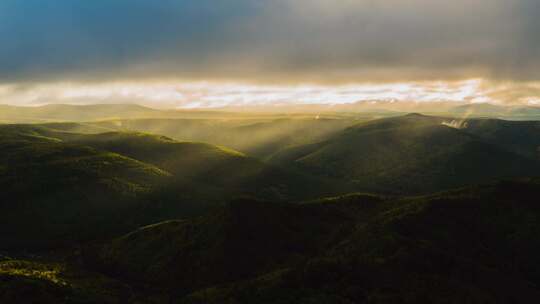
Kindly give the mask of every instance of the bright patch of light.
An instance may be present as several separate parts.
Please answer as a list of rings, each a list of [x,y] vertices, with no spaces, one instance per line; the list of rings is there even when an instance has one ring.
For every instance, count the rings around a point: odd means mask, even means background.
[[[227,106],[246,106],[263,105],[268,106],[294,104],[343,104],[380,101],[395,102],[405,101],[424,102],[446,101],[479,103],[487,102],[500,103],[509,102],[499,93],[513,90],[508,84],[497,86],[478,79],[460,81],[446,82],[441,81],[427,82],[392,83],[369,83],[335,86],[319,85],[279,86],[230,83],[216,83],[204,82],[190,83],[166,81],[158,82],[83,84],[71,83],[40,84],[30,86],[0,85],[0,103],[20,105],[38,105],[52,103],[86,104],[97,103],[136,103],[155,107],[194,108],[217,108]],[[540,104],[540,96],[533,95],[522,99],[510,101],[533,105]]]

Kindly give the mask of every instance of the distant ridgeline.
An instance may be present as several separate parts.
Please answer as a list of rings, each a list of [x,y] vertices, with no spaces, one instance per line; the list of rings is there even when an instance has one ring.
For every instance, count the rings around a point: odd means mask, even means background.
[[[503,178],[539,176],[540,146],[540,122],[514,122],[490,119],[471,119],[458,123],[453,123],[450,119],[413,114],[404,116],[370,121],[358,124],[327,140],[316,144],[303,145],[285,149],[271,157],[269,161],[276,164],[298,167],[307,172],[351,182],[359,189],[383,193],[406,194],[425,193],[496,180]]]

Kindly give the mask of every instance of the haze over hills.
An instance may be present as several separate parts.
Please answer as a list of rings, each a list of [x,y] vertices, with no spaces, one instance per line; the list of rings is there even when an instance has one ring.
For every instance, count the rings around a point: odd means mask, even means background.
[[[540,107],[529,105],[497,104],[486,102],[476,102],[476,103],[452,101],[428,101],[420,102],[416,101],[390,100],[363,100],[358,102],[339,104],[297,104],[287,105],[227,107],[217,108],[224,111],[252,112],[283,113],[287,112],[300,113],[370,113],[375,115],[388,116],[395,116],[407,113],[421,113],[435,115],[453,116],[462,118],[475,117],[484,117],[501,118],[513,120],[540,120]]]
[[[29,123],[52,122],[81,122],[98,121],[112,119],[129,119],[152,118],[222,118],[228,116],[228,113],[214,110],[188,110],[166,109],[156,109],[140,105],[129,103],[124,104],[97,104],[81,105],[59,104],[50,104],[39,106],[24,106],[0,105],[0,122],[7,123]],[[247,114],[237,114],[236,118],[258,118],[252,113]],[[271,114],[258,114],[264,118],[272,115]]]
[[[76,122],[85,122],[118,119],[122,120],[143,119],[241,119],[252,120],[268,118],[299,117],[314,117],[319,116],[323,118],[378,118],[388,116],[396,116],[408,113],[421,113],[464,118],[471,117],[483,117],[500,118],[512,120],[540,120],[540,107],[523,105],[513,105],[443,101],[427,101],[423,102],[383,100],[366,100],[352,103],[338,104],[294,104],[273,105],[235,106],[193,109],[153,108],[130,103],[122,104],[96,104],[82,105],[60,104],[50,104],[39,106],[24,106],[0,105],[0,123]]]
[[[369,303],[406,301],[440,303],[471,301],[477,303],[499,299],[521,303],[540,294],[534,261],[540,246],[530,239],[538,229],[535,219],[540,163],[540,123],[535,121],[510,121],[487,118],[462,118],[416,114],[356,117],[351,114],[323,118],[306,115],[288,116],[240,117],[228,112],[228,118],[137,119],[0,125],[0,184],[4,189],[0,206],[0,280],[7,289],[0,288],[0,301],[16,298],[28,302],[54,303],[66,298],[85,303],[149,303],[304,303]],[[24,252],[38,252],[38,258]],[[243,147],[241,153],[230,146]]]
[[[5,219],[2,223],[4,247],[35,247],[82,241],[170,218],[180,218],[204,213],[210,208],[236,196],[246,195],[277,200],[305,199],[345,191],[346,187],[325,179],[306,175],[300,172],[271,165],[229,149],[201,143],[180,142],[161,136],[137,133],[124,133],[80,134],[34,125],[6,125],[0,127],[0,140],[2,159],[0,166],[0,183],[5,190],[2,194],[1,213]]]
[[[271,117],[264,119],[225,119],[221,120],[193,119],[151,119],[129,120],[119,120],[99,122],[92,124],[98,126],[120,131],[135,131],[162,134],[181,141],[193,141],[210,143],[229,147],[255,157],[264,159],[286,147],[309,143],[319,142],[341,131],[345,128],[368,118],[352,118],[344,117],[340,118],[294,117]]]
[[[177,140],[201,142],[228,147],[258,158],[266,159],[286,148],[325,141],[348,127],[363,121],[380,118],[406,115],[402,112],[432,113],[441,117],[454,117],[457,122],[470,118],[500,118],[516,120],[537,119],[538,108],[519,106],[499,106],[488,104],[464,104],[428,102],[416,103],[388,102],[368,103],[364,102],[359,104],[328,106],[320,108],[316,105],[296,106],[299,112],[295,114],[285,113],[289,110],[286,106],[281,112],[247,112],[239,113],[223,111],[199,111],[157,110],[134,105],[95,105],[87,106],[53,105],[41,107],[12,107],[13,111],[2,112],[5,121],[16,122],[56,122],[54,128],[81,133],[101,133],[111,131],[136,131],[164,135]],[[378,105],[379,109],[387,107],[398,107],[393,110],[378,111]],[[345,111],[334,111],[342,106]],[[16,111],[31,112],[26,114],[20,114]],[[73,120],[80,124],[72,124]]]
[[[74,232],[68,239],[77,240],[115,231],[154,221],[201,214],[227,200],[242,195],[274,200],[300,200],[360,190],[388,194],[417,194],[443,190],[470,184],[483,183],[504,178],[538,176],[539,168],[540,124],[536,122],[512,122],[489,119],[468,119],[460,122],[447,118],[413,114],[358,123],[342,131],[351,121],[338,122],[330,121],[332,131],[320,130],[315,137],[306,136],[298,140],[272,142],[273,148],[253,146],[254,152],[266,149],[270,164],[227,148],[202,143],[180,142],[163,136],[140,133],[112,131],[101,124],[56,123],[41,125],[6,125],[1,127],[4,162],[1,169],[4,202],[19,201],[19,205],[4,203],[4,214],[20,214],[26,221],[17,220],[8,226],[19,231],[17,237],[22,245],[39,230],[44,243],[67,237],[61,233]],[[253,138],[270,130],[288,126],[288,121],[273,121],[236,126],[243,138]],[[328,122],[300,118],[282,133],[289,135],[292,129],[300,136],[310,129]],[[89,231],[76,231],[81,215],[93,213],[100,217],[87,216],[88,221],[104,221],[103,230]],[[125,208],[134,208],[124,224],[108,226],[107,221],[120,216]],[[55,218],[66,223],[48,230],[40,226]],[[195,130],[199,122],[190,122]],[[81,222],[83,226],[93,226],[88,222]]]
[[[14,123],[39,122],[48,122],[53,123],[52,128],[79,133],[103,133],[109,131],[136,131],[164,135],[180,141],[191,141],[209,143],[229,147],[256,157],[265,158],[287,146],[320,141],[337,132],[359,121],[373,118],[372,114],[362,115],[346,115],[324,114],[319,115],[302,113],[297,114],[263,113],[258,114],[248,113],[237,113],[213,111],[194,111],[156,110],[134,105],[105,105],[83,106],[53,105],[41,107],[12,107],[14,111],[4,113],[4,120]]]
[[[540,113],[540,107],[526,106],[507,106],[495,105],[488,103],[481,103],[479,104],[468,104],[455,107],[449,110],[449,113],[457,115],[463,115],[469,117],[495,117],[520,120],[536,119]]]
[[[15,122],[35,122],[58,121],[88,121],[108,118],[127,117],[137,118],[138,117],[146,117],[150,115],[159,115],[160,111],[145,107],[131,104],[103,105],[96,104],[94,105],[78,105],[56,104],[31,107],[22,107],[7,105],[0,105],[0,121]]]
[[[141,120],[129,121],[126,129],[162,129],[181,137],[183,133],[193,139],[217,144],[224,142],[244,147],[251,155],[269,159],[272,163],[303,171],[305,175],[314,175],[324,179],[334,179],[345,185],[353,184],[354,189],[398,193],[425,193],[473,183],[485,182],[500,178],[536,175],[540,139],[537,131],[539,124],[535,122],[508,122],[500,120],[473,119],[461,120],[417,114],[358,123],[347,119],[292,119],[272,120],[258,123],[216,122],[193,120]],[[219,156],[206,159],[204,150],[212,151],[213,147],[193,143],[177,142],[167,138],[136,133],[110,131],[102,134],[72,134],[72,130],[79,132],[113,130],[114,124],[108,123],[84,124],[48,124],[42,126],[62,131],[44,135],[123,154],[141,161],[150,163],[181,176],[187,172],[201,172],[196,179],[203,180],[212,185],[232,189],[236,183],[244,184],[255,175],[279,177],[278,171],[261,171],[261,163],[250,157],[223,158]],[[275,196],[281,194],[277,184]],[[403,177],[413,175],[417,178],[409,179]],[[247,183],[239,188],[251,188]],[[174,155],[185,155],[180,160]],[[215,151],[226,151],[218,147]],[[237,178],[232,172],[240,174]],[[193,171],[190,166],[198,168]]]
[[[300,172],[271,165],[233,150],[208,144],[188,142],[179,142],[168,138],[139,133],[112,132],[93,135],[77,135],[72,138],[61,133],[65,141],[89,146],[104,150],[116,152],[159,167],[170,172],[177,178],[192,180],[198,183],[222,188],[224,193],[249,194],[257,196],[278,199],[304,198],[331,193],[341,187],[334,187],[331,182],[305,175]]]
[[[539,0],[460,0],[446,1],[214,0],[0,0],[0,304],[532,304],[540,300],[540,7]]]

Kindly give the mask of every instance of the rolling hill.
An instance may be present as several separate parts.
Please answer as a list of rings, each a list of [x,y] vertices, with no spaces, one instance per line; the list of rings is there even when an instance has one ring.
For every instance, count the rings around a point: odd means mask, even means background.
[[[203,143],[178,141],[166,136],[130,131],[119,131],[106,123],[56,123],[0,126],[0,279],[0,301],[50,303],[236,303],[529,303],[540,296],[539,242],[534,238],[540,232],[539,209],[540,180],[528,177],[538,175],[539,123],[490,119],[458,119],[411,114],[404,116],[361,122],[341,131],[334,130],[315,142],[313,137],[273,142],[271,164],[226,147]],[[231,128],[242,134],[263,134],[284,121],[237,123]],[[340,192],[371,190],[381,194],[355,193],[337,196]],[[301,123],[314,129],[320,122]]]
[[[203,143],[178,142],[162,136],[138,133],[114,132],[95,134],[74,133],[37,125],[5,125],[0,127],[0,185],[5,189],[0,195],[1,231],[2,248],[31,246],[39,247],[62,243],[70,243],[97,238],[104,238],[116,233],[161,220],[200,215],[229,199],[241,196],[249,196],[280,201],[314,198],[347,190],[341,185],[292,170],[270,165],[232,150]]]
[[[537,141],[535,132],[531,131],[522,140],[525,144],[515,144],[516,150],[500,140],[496,134],[489,138],[486,131],[482,133],[479,122],[469,120],[464,124],[474,126],[477,132],[469,131],[469,127],[458,126],[452,119],[411,114],[405,116],[376,120],[358,124],[337,135],[321,143],[287,149],[273,156],[271,162],[298,167],[311,173],[353,182],[359,189],[387,193],[425,193],[485,182],[502,178],[538,175],[539,164],[537,160],[517,151],[520,146],[533,147]],[[506,142],[511,141],[511,135],[506,135]],[[519,128],[511,132],[519,132]]]
[[[534,121],[509,121],[493,119],[474,119],[472,120],[467,120],[467,127],[464,131],[475,135],[501,148],[521,155],[533,159],[540,160],[540,122]]]
[[[154,165],[172,174],[176,183],[183,184],[187,181],[210,188],[214,187],[215,196],[231,197],[245,195],[249,195],[260,198],[279,200],[306,199],[346,191],[347,187],[323,178],[313,177],[293,169],[289,169],[267,164],[259,160],[236,151],[223,147],[203,143],[189,142],[179,142],[163,136],[134,132],[111,132],[95,134],[78,134],[47,129],[41,129],[41,134],[57,138],[66,142],[93,147],[100,150],[113,152]],[[177,186],[172,182],[171,187]]]
[[[0,260],[0,303],[21,304],[35,303],[44,304],[52,304],[63,303],[70,304],[91,303],[112,304],[141,301],[146,302],[143,297],[141,300],[129,286],[119,281],[108,278],[98,273],[85,270],[64,261],[47,261],[43,259],[31,259],[20,257],[7,257]]]
[[[240,151],[250,156],[265,159],[271,155],[287,147],[318,142],[326,139],[360,121],[349,118],[317,118],[311,114],[309,118],[303,117],[287,117],[252,119],[241,119],[232,114],[228,118],[220,119],[144,119],[112,120],[92,123],[91,125],[117,131],[143,132],[163,135],[181,141],[192,141],[224,146]]]
[[[275,113],[241,113],[213,111],[204,111],[165,109],[159,110],[132,104],[61,105],[60,103],[35,107],[19,107],[0,104],[0,123],[40,123],[45,127],[77,133],[101,133],[115,131],[140,132],[163,135],[184,142],[201,142],[228,147],[260,159],[264,159],[286,147],[317,142],[321,141],[360,121],[371,119],[371,115],[362,114],[332,113],[333,112],[298,114],[285,112],[285,114]]]
[[[114,276],[130,282],[158,287],[183,303],[461,303],[527,303],[540,295],[537,257],[540,252],[540,244],[534,236],[540,228],[537,218],[540,212],[536,199],[540,193],[540,184],[533,180],[514,180],[474,187],[469,187],[437,194],[403,199],[385,198],[359,194],[320,200],[299,205],[273,204],[246,200],[233,202],[214,214],[196,220],[167,222],[142,228],[97,248],[89,249],[89,264],[98,265]]]
[[[186,292],[210,285],[244,279],[295,263],[324,250],[328,246],[333,243],[347,225],[352,225],[356,214],[377,209],[377,204],[382,200],[378,197],[358,194],[349,196],[336,202],[321,202],[305,204],[293,204],[270,202],[263,202],[245,199],[232,201],[217,212],[204,217],[186,221],[170,221],[145,227],[117,239],[96,252],[93,262],[106,272],[140,282],[156,284],[173,289],[178,293]],[[157,246],[161,250],[154,250]]]
[[[121,218],[121,211],[128,207],[132,201],[151,192],[160,184],[171,178],[169,173],[154,166],[117,154],[98,150],[83,146],[63,143],[57,139],[46,137],[17,126],[0,128],[0,184],[3,190],[0,194],[0,215],[2,248],[7,248],[21,244],[25,246],[68,242],[99,235],[106,235],[123,225],[112,220],[113,217]]]

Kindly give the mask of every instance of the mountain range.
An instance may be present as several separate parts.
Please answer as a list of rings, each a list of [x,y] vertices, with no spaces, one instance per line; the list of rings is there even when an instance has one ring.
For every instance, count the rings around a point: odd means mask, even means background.
[[[357,116],[350,114],[320,118],[309,115],[244,117],[229,114],[219,117],[111,119],[0,125],[0,303],[359,303],[529,303],[540,296],[538,258],[540,244],[534,236],[540,231],[537,197],[540,193],[540,122],[419,114],[376,116]]]

